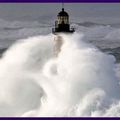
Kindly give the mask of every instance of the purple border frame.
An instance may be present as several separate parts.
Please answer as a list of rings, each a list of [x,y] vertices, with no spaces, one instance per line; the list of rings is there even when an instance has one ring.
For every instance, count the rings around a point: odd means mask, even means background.
[[[0,0],[1,3],[58,3],[62,2],[67,3],[76,3],[74,2],[81,3],[116,3],[120,2],[120,0]]]
[[[120,120],[120,117],[0,117],[0,120],[4,119],[2,120],[9,120],[7,119],[12,120],[43,120],[41,119],[48,120],[82,120],[80,119],[85,120]]]
[[[47,120],[120,120],[120,118],[118,117],[0,117],[0,120],[9,120],[7,119],[12,120],[44,120],[42,119]]]

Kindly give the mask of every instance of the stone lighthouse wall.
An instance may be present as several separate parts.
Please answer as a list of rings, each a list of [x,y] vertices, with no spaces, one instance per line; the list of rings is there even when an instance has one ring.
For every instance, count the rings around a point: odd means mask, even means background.
[[[55,35],[54,40],[54,55],[56,58],[59,54],[61,50],[61,48],[63,44],[63,40],[62,36],[58,35]]]

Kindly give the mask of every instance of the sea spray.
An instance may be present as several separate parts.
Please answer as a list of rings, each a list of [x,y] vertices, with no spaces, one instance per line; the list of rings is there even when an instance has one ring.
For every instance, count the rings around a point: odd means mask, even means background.
[[[0,116],[63,116],[119,116],[118,111],[114,113],[114,109],[117,108],[119,111],[119,105],[120,95],[117,93],[120,91],[119,82],[115,72],[115,59],[113,56],[103,53],[91,44],[84,42],[82,39],[84,36],[78,33],[71,35],[61,34],[64,43],[59,54],[57,58],[53,56],[53,41],[54,35],[40,36],[32,37],[24,40],[20,40],[7,50],[7,51],[3,56],[0,61]]]

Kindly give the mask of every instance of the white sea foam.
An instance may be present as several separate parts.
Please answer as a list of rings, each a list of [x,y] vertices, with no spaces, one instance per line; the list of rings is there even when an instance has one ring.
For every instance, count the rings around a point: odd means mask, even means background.
[[[53,55],[53,40],[54,36],[50,34],[46,36],[38,36],[29,38],[16,43],[11,47],[7,51],[3,56],[0,61],[0,116],[119,116],[120,102],[120,96],[119,92],[120,90],[119,81],[116,75],[115,70],[115,58],[112,56],[103,53],[91,44],[87,43],[82,40],[83,35],[78,34],[80,33],[76,33],[72,35],[61,35],[64,41],[62,48],[62,50],[56,59]]]

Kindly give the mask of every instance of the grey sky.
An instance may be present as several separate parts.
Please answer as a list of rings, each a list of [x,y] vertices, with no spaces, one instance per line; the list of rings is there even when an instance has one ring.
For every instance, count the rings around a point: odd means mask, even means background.
[[[1,3],[0,6],[0,18],[8,20],[25,20],[29,21],[34,20],[42,21],[46,20],[50,21],[54,19],[56,19],[55,18],[57,14],[61,9],[61,2],[60,4],[58,3],[28,3],[30,4],[26,3]],[[89,4],[87,3],[68,3],[64,5],[66,10],[70,15],[71,20],[76,21],[74,20],[81,21],[91,21],[102,22],[119,23],[120,21],[120,5],[119,3],[115,4],[111,3],[107,4],[99,3],[100,4],[92,3],[94,4],[90,3]],[[73,19],[76,18],[78,19]]]

